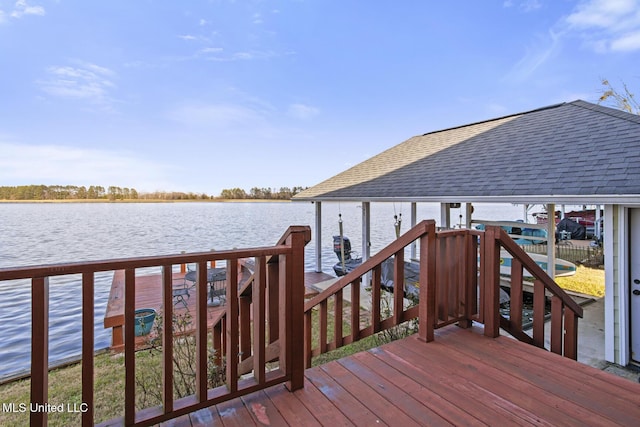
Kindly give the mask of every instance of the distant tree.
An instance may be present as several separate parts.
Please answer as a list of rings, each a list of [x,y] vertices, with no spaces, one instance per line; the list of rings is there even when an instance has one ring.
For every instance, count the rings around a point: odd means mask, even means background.
[[[605,89],[603,90],[599,99],[599,103],[603,103],[606,102],[610,104],[614,107],[627,112],[640,115],[640,103],[636,100],[634,94],[629,89],[625,82],[622,83],[622,90],[619,90],[613,87],[607,79],[602,79],[601,82]]]

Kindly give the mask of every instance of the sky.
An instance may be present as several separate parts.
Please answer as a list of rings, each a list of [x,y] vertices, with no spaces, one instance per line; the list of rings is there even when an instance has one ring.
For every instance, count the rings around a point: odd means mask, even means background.
[[[0,0],[0,186],[31,185],[96,185],[134,188],[140,192],[179,191],[219,195],[222,189],[312,186],[415,135],[580,99],[596,103],[603,89],[602,77],[618,87],[640,88],[640,0],[450,0],[446,1],[296,0],[91,0]]]

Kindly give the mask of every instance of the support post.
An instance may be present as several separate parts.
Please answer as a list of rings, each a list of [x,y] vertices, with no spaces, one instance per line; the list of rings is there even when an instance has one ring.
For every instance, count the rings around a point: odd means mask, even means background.
[[[411,227],[409,228],[414,228],[417,223],[417,203],[412,201],[411,206],[410,221]],[[412,260],[417,258],[417,246],[416,241],[412,242],[410,246],[410,250],[411,258]]]
[[[465,203],[465,226],[466,230],[471,228],[472,216],[474,209],[472,203]]]
[[[441,209],[441,213],[440,215],[441,219],[440,224],[441,229],[449,229],[451,228],[450,217],[450,204],[448,203],[441,203],[440,205]]]
[[[322,203],[319,201],[315,201],[315,240],[316,272],[322,272],[322,214]]]
[[[556,227],[555,220],[555,204],[551,203],[546,205],[547,213],[547,273],[553,280],[555,277],[555,231]]]
[[[370,248],[371,244],[370,231],[370,202],[362,202],[362,260],[363,262],[370,258]],[[363,282],[361,283],[365,286],[368,286],[370,282],[371,273],[366,273],[363,277]]]

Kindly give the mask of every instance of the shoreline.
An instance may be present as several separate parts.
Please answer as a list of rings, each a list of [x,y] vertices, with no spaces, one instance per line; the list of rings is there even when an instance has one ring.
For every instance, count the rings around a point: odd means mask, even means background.
[[[290,203],[292,200],[272,199],[181,199],[172,200],[158,199],[133,199],[119,200],[97,199],[75,199],[53,200],[14,200],[0,199],[0,204],[26,204],[59,203],[63,204],[68,203],[102,203],[106,204],[133,203],[254,203],[268,203],[272,202],[277,203]]]

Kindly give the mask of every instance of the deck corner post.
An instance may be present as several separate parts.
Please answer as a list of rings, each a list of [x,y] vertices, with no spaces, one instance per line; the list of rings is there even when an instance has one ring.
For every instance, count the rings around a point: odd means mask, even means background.
[[[304,249],[306,244],[310,239],[311,232],[307,226],[299,230],[295,230],[287,236],[286,244],[292,248],[291,255],[287,256],[287,280],[286,289],[289,294],[289,306],[285,308],[289,316],[287,323],[291,331],[286,340],[288,361],[289,380],[287,384],[288,391],[294,391],[304,387],[305,354],[304,319]]]
[[[436,229],[434,221],[428,221],[426,225],[427,229],[426,233],[420,237],[420,266],[419,281],[421,285],[419,289],[419,313],[418,336],[422,341],[430,342],[434,340],[434,332],[436,320],[436,301],[435,297],[436,287]]]
[[[500,247],[498,239],[500,228],[496,226],[487,226],[483,236],[484,254],[484,260],[481,260],[481,267],[484,271],[484,283],[482,284],[484,291],[484,332],[485,336],[494,338],[499,336],[500,319],[499,306],[499,275]]]

